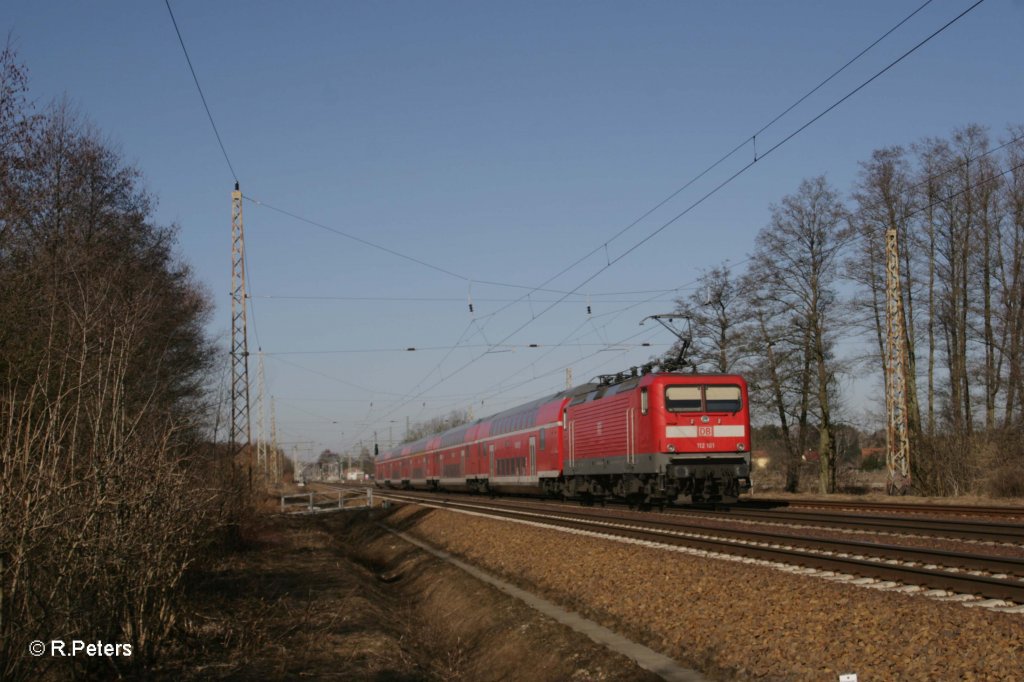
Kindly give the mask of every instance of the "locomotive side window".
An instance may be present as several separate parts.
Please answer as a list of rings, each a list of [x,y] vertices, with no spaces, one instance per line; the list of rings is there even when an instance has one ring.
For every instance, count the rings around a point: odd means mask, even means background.
[[[641,389],[641,415],[647,415],[649,410],[648,395],[648,389],[645,387]]]
[[[741,408],[741,392],[739,386],[706,386],[706,408],[708,412],[729,412],[733,413],[738,412]]]
[[[675,386],[667,386],[665,392],[665,399],[666,409],[671,412],[696,412],[701,411],[702,405],[701,387],[694,385],[677,385]]]

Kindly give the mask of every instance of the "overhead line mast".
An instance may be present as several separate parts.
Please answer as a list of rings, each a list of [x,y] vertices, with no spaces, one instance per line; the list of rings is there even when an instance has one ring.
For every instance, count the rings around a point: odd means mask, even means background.
[[[910,457],[909,412],[906,371],[908,366],[906,339],[899,264],[897,229],[893,227],[886,230],[886,321],[887,327],[886,360],[886,377],[887,447],[886,460],[888,472],[887,491],[891,494],[905,494],[911,483]]]
[[[237,181],[232,196],[232,239],[231,310],[232,325],[231,336],[231,419],[229,440],[233,457],[244,451],[247,458],[248,484],[252,489],[251,435],[250,423],[248,366],[246,298],[244,234],[242,216],[242,195]]]
[[[257,439],[256,444],[256,468],[263,486],[268,483],[268,448],[265,417],[265,375],[263,354],[259,347],[259,341],[258,346],[257,385],[256,408]]]

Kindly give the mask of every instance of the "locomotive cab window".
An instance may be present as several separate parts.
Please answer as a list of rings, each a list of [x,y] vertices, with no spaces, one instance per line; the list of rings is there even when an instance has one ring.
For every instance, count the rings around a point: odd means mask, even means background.
[[[676,385],[674,386],[667,386],[665,390],[665,405],[667,410],[671,412],[696,412],[701,411],[702,405],[701,387],[696,385]]]
[[[741,408],[741,392],[739,386],[707,386],[705,390],[706,400],[706,410],[709,412],[728,412],[733,413],[738,412]]]

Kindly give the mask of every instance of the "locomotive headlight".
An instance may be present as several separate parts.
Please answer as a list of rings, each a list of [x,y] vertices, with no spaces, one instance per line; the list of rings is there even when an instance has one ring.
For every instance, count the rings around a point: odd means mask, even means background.
[[[675,452],[676,449],[674,444],[669,444],[667,449],[668,449],[669,452]]]
[[[745,449],[745,444],[742,442],[738,442],[736,448],[738,452],[743,452]]]

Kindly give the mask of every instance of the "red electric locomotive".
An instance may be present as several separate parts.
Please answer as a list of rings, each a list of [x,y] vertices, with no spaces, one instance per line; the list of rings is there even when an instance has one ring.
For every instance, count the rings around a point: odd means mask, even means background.
[[[377,483],[395,487],[464,490],[479,492],[536,492],[591,502],[614,496],[642,506],[681,502],[735,501],[740,494],[750,490],[750,423],[746,381],[739,375],[653,372],[647,367],[609,376],[382,453],[376,463]]]

